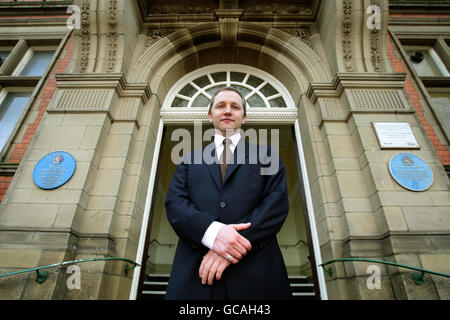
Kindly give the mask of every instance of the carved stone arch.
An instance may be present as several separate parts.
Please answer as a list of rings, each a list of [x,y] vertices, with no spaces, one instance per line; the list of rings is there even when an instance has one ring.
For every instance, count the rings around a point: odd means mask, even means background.
[[[226,63],[238,63],[255,67],[271,73],[282,82],[296,100],[306,91],[310,83],[330,83],[332,79],[331,73],[326,62],[321,59],[309,46],[296,37],[277,29],[246,22],[239,22],[237,28],[227,28],[238,32],[234,39],[230,34],[224,37],[221,33],[224,29],[219,22],[211,22],[188,27],[175,32],[157,41],[143,52],[130,69],[126,80],[131,83],[149,83],[152,90],[162,100],[169,89],[181,76],[198,68],[213,64]],[[227,45],[223,44],[224,38],[228,40]]]

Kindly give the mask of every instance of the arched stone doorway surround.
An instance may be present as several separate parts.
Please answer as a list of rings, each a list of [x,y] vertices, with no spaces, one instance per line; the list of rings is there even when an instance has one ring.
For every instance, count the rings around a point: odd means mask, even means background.
[[[311,83],[331,83],[332,79],[328,66],[310,47],[297,38],[277,29],[230,19],[226,19],[215,23],[207,23],[179,30],[156,42],[139,56],[129,70],[127,83],[149,83],[153,95],[145,107],[151,110],[142,114],[151,114],[149,120],[151,138],[154,142],[154,150],[158,150],[162,134],[163,120],[159,111],[170,90],[175,83],[186,74],[206,66],[216,64],[236,64],[247,65],[268,72],[279,81],[289,93],[298,108],[293,114],[295,119],[290,119],[299,133],[302,157],[303,176],[316,178],[314,157],[312,148],[310,127],[313,120],[308,118],[308,108],[313,106],[305,95]],[[136,261],[141,261],[143,254],[143,238],[147,231],[148,214],[151,206],[152,191],[147,196]],[[248,119],[264,117],[269,121],[285,121],[286,113],[260,113],[256,111],[248,113]],[[152,172],[147,186],[152,186],[155,180],[156,166],[158,161],[157,152],[153,152]],[[130,298],[134,299],[137,292],[139,272],[135,271]],[[308,192],[308,211],[313,212],[313,202],[317,203],[321,200]],[[322,270],[317,270],[320,274],[322,299],[327,298]],[[206,118],[204,111],[202,113],[186,115],[189,120],[200,120]],[[320,262],[319,240],[316,236],[316,253]],[[184,117],[181,110],[176,117]],[[302,145],[306,145],[308,149],[304,151]]]

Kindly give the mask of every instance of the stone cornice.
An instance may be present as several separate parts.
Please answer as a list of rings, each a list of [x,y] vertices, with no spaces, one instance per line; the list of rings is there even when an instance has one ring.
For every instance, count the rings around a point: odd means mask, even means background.
[[[139,83],[128,83],[121,73],[105,73],[97,74],[93,73],[79,74],[56,74],[57,86],[57,90],[48,107],[47,112],[52,113],[106,113],[112,121],[119,121],[134,122],[139,128],[139,115],[142,108],[148,101],[152,95],[149,84]]]
[[[410,113],[415,111],[408,102],[403,91],[406,74],[379,73],[338,73],[332,83],[321,83],[319,84],[311,83],[305,95],[311,100],[313,104],[317,104],[322,116],[323,121],[331,120],[346,121],[351,113],[372,113],[376,112],[387,113]]]
[[[339,98],[341,95],[344,89],[403,89],[406,77],[406,73],[355,73],[337,73],[335,78],[332,83],[311,83],[308,88],[306,95],[314,104],[318,97],[322,97]]]
[[[297,21],[315,21],[322,4],[325,1],[319,0],[313,0],[309,2],[293,1],[291,3],[275,4],[271,1],[262,0],[258,3],[246,8],[226,9],[221,9],[217,6],[212,6],[205,7],[192,5],[190,8],[186,8],[182,2],[177,7],[176,3],[172,3],[163,7],[157,6],[156,9],[161,9],[152,12],[151,8],[147,1],[143,0],[138,0],[138,5],[140,10],[140,14],[145,23],[160,23],[169,22],[192,21],[198,22],[203,21],[212,21],[226,17],[221,14],[228,11],[234,19],[239,11],[243,14],[239,14],[240,20],[247,21],[262,21],[266,22],[273,21]]]
[[[120,97],[141,97],[144,104],[149,100],[152,94],[149,84],[145,83],[127,83],[122,74],[120,73],[106,73],[96,74],[98,73],[86,74],[77,73],[73,74],[56,74],[57,87],[61,89],[82,89],[86,90],[93,89],[115,89]]]

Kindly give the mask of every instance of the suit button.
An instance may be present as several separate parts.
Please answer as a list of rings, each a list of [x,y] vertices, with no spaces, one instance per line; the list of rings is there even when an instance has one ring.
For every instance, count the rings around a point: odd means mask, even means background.
[[[225,202],[221,202],[220,204],[220,208],[225,208],[226,207],[226,203]]]

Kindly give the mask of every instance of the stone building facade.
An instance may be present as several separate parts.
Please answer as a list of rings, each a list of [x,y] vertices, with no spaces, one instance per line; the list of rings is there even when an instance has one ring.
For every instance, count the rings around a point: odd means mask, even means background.
[[[48,269],[48,278],[42,283],[35,282],[36,273],[24,273],[0,278],[0,299],[141,299],[146,273],[168,273],[177,238],[166,221],[162,202],[175,166],[170,153],[176,146],[173,132],[181,127],[195,134],[195,124],[207,124],[205,103],[214,89],[226,84],[238,85],[248,97],[248,129],[279,129],[280,154],[288,169],[288,182],[291,210],[279,238],[290,276],[310,278],[314,292],[310,298],[333,299],[450,299],[449,278],[426,273],[421,286],[412,281],[413,270],[393,266],[357,261],[331,263],[332,277],[319,265],[339,258],[362,258],[383,260],[442,273],[450,274],[450,194],[449,190],[450,78],[450,1],[324,0],[271,1],[235,0],[187,1],[137,0],[64,0],[60,1],[0,1],[0,274],[79,259],[111,257],[127,258],[141,265],[125,273],[126,262],[120,260],[79,263],[80,288],[69,287],[68,266]],[[388,170],[391,158],[402,151],[422,158],[433,171],[433,184],[424,191],[411,191],[399,185]],[[37,164],[45,156],[56,151],[69,152],[76,161],[76,172],[65,184],[49,191],[38,187],[32,177]],[[419,146],[404,149],[382,147],[373,123],[408,123]],[[379,270],[380,282],[372,281]]]

